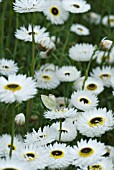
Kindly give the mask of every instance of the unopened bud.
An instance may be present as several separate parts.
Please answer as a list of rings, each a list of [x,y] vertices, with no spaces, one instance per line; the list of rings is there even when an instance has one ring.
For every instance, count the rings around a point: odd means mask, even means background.
[[[15,123],[19,126],[23,125],[25,122],[25,117],[23,113],[19,113],[21,114],[16,115],[15,119]]]
[[[109,50],[111,47],[113,43],[114,42],[110,40],[106,40],[106,37],[102,39],[100,45],[101,49],[105,51]]]

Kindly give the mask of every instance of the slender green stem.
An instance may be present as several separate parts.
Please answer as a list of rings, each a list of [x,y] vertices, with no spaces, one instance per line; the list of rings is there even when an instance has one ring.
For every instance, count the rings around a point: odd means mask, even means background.
[[[61,140],[62,127],[62,119],[60,117],[60,124],[59,137],[59,144]]]
[[[82,86],[82,90],[84,90],[85,83],[88,78],[88,75],[91,63],[92,63],[93,57],[98,49],[96,46],[95,50],[94,50],[89,62],[87,67],[84,80]]]
[[[26,132],[28,129],[28,127],[31,113],[33,104],[33,100],[31,99],[27,101],[26,115]]]
[[[15,59],[17,50],[18,40],[16,37],[15,43],[13,55],[13,59]],[[19,23],[18,15],[20,14],[16,13],[16,29],[18,29]]]
[[[11,106],[12,107],[11,112],[12,110],[11,115],[12,123],[11,121],[12,125],[11,123],[11,144],[10,149],[9,156],[12,157],[13,145],[14,138],[15,130],[15,120],[14,122],[15,116],[15,107],[13,103]]]
[[[32,77],[34,77],[35,63],[35,45],[34,32],[34,13],[30,14],[32,15],[32,58],[31,69],[31,73]]]

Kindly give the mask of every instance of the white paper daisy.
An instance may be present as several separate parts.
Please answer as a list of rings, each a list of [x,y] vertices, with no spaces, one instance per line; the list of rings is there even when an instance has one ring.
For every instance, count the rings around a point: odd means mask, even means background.
[[[85,61],[89,61],[94,51],[95,47],[91,44],[85,43],[81,43],[83,44],[76,44],[76,45],[71,47],[69,50],[69,57],[74,60],[77,61],[83,61],[81,62]]]
[[[114,119],[112,111],[107,111],[106,108],[102,109],[96,109],[95,107],[95,109],[87,111],[86,111],[79,116],[76,123],[76,126],[80,133],[88,137],[98,137],[105,133],[105,132],[110,130],[114,128]]]
[[[110,23],[110,27],[114,27],[114,15],[108,15],[110,16],[107,15],[103,17],[102,20],[102,24],[106,26],[108,26]]]
[[[16,62],[15,64],[13,60],[8,60],[3,58],[3,59],[0,60],[0,72],[2,75],[9,76],[7,75],[17,73],[18,69],[17,64]]]
[[[83,16],[84,19],[89,22],[93,24],[98,25],[100,23],[101,19],[101,15],[95,12],[91,11],[92,12],[89,12]]]
[[[72,141],[76,138],[77,134],[76,126],[72,123],[73,122],[69,120],[71,119],[67,120],[63,122],[62,122],[61,137],[61,141],[64,142],[68,142]],[[55,122],[57,123],[53,123],[52,126],[54,128],[60,133],[60,122]],[[56,140],[60,141],[59,140],[59,134]]]
[[[86,140],[81,139],[80,143],[78,140],[77,145],[78,146],[73,146],[74,150],[72,153],[72,156],[73,154],[75,159],[74,162],[72,164],[76,166],[84,167],[85,165],[88,166],[95,162],[96,161],[100,160],[102,158],[103,154],[107,153],[106,152],[105,145],[103,143],[99,142],[96,141],[98,140],[95,140],[89,139],[88,143]]]
[[[0,146],[3,146],[1,147],[0,148],[0,158],[7,158],[9,155],[11,144],[11,136],[7,134],[5,134],[1,136],[0,139]],[[15,136],[14,138],[13,147],[12,154],[15,154],[16,151],[17,153],[20,149],[22,145],[22,141],[19,140],[18,137]]]
[[[50,90],[51,89],[55,89],[60,83],[60,81],[57,77],[55,73],[56,72],[50,71],[41,71],[39,70],[35,72],[35,78],[37,82],[37,87],[42,89],[46,89]]]
[[[54,168],[58,168],[56,169],[60,168],[64,168],[70,165],[73,160],[72,154],[73,148],[69,147],[71,146],[66,146],[66,144],[60,144],[56,143],[52,146],[53,145],[49,145],[46,149],[48,150],[50,159],[51,165],[47,166],[52,169]]]
[[[90,34],[90,32],[88,28],[82,25],[77,23],[78,24],[73,24],[70,29],[70,31],[71,31],[77,34],[77,35],[81,35],[79,36],[84,35],[85,36]]]
[[[3,102],[8,103],[12,103],[16,101],[20,103],[23,101],[27,101],[29,99],[33,98],[37,92],[36,86],[36,82],[31,78],[33,77],[26,77],[26,75],[20,75],[22,74],[17,75],[13,74],[8,76],[8,80],[3,77],[0,77],[0,101]]]
[[[32,170],[41,169],[45,169],[45,166],[46,168],[49,164],[50,159],[49,158],[48,153],[44,147],[37,147],[37,145],[33,144],[29,144],[31,145],[23,145],[23,147],[21,147],[20,151],[15,154],[15,159],[20,160],[23,164],[23,162],[27,162],[27,166],[33,167],[32,168]]]
[[[15,2],[13,4],[13,10],[14,8],[15,12],[22,13],[37,12],[41,12],[43,8],[44,3],[45,5],[45,0],[39,1],[41,0],[15,0]]]
[[[35,145],[34,144],[38,146],[42,146],[50,143],[56,140],[56,139],[58,135],[58,131],[52,127],[46,126],[45,125],[43,129],[39,128],[38,132],[36,132],[33,128],[33,132],[31,133],[26,133],[28,134],[24,136],[26,136],[25,143],[30,145],[31,144]]]
[[[78,90],[78,91],[73,93],[71,96],[71,102],[73,105],[74,106],[79,109],[84,111],[87,110],[95,108],[98,104],[98,100],[96,96],[90,92],[86,90]]]
[[[25,169],[30,170],[31,170],[32,167],[26,165],[28,164],[25,162],[21,162],[18,160],[14,158],[10,159],[4,159],[0,160],[0,170],[27,170]]]
[[[68,19],[69,13],[65,10],[64,9],[62,6],[61,0],[55,1],[46,0],[43,11],[44,14],[47,18],[49,20],[53,23],[51,24],[57,24],[55,25],[62,24]]]
[[[69,0],[71,1],[66,0],[62,0],[62,2],[64,9],[72,13],[83,13],[88,11],[88,9],[89,11],[91,7],[90,4],[89,4],[84,0]]]
[[[80,77],[80,70],[79,72],[75,66],[61,66],[63,67],[59,68],[58,69],[56,72],[56,74],[58,78],[61,82],[70,82],[74,81],[78,78]]]
[[[88,78],[85,83],[84,89],[91,92],[92,93],[96,94],[100,94],[104,89],[103,83],[100,79],[96,78],[88,77]],[[79,78],[74,82],[73,87],[75,90],[81,90],[82,88],[83,83],[84,79],[84,77],[80,77],[82,78]]]
[[[94,69],[92,69],[92,73],[90,73],[91,76],[95,78],[97,78],[101,80],[103,82],[104,86],[109,87],[111,86],[111,78],[113,77],[114,69],[114,68],[112,68],[109,66],[103,66],[102,68],[98,67],[97,67]]]
[[[71,118],[77,115],[77,110],[73,108],[68,108],[70,109],[66,108],[62,108],[64,109],[53,109],[55,110],[45,112],[44,115],[45,118],[49,119],[53,120],[51,119],[55,119],[66,118],[64,119],[69,118],[71,117]]]
[[[15,37],[20,40],[22,40],[26,42],[28,42],[26,41],[32,42],[32,26],[30,23],[27,30],[24,26],[19,27],[21,28],[19,29],[17,29],[15,33]],[[35,25],[33,29],[34,33],[34,37],[35,43],[36,43],[40,42],[43,38],[45,38],[49,36],[49,34],[50,33],[46,32],[46,28],[44,27],[40,28],[42,27],[38,25]]]

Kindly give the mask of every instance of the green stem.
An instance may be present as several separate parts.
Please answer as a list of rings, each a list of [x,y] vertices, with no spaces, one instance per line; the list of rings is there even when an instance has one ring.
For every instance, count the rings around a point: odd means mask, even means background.
[[[18,40],[16,37],[15,43],[13,55],[13,59],[15,60],[17,50]],[[16,13],[16,29],[18,29],[19,23],[18,17],[19,15],[20,14]]]
[[[14,121],[15,117],[15,107],[12,103],[12,105],[11,108],[12,106],[11,112],[12,110],[11,117],[12,121],[11,130],[11,144],[10,149],[9,156],[12,157],[13,145],[14,138],[15,130],[15,119]]]
[[[32,15],[32,58],[31,71],[31,76],[34,77],[35,65],[35,45],[34,32],[34,13],[30,14]]]
[[[92,63],[93,57],[98,49],[96,46],[95,50],[94,50],[89,62],[87,67],[84,80],[82,86],[82,90],[84,90],[86,80],[88,79],[88,75],[91,63]]]
[[[60,124],[59,137],[59,144],[61,140],[62,127],[62,119],[60,117]]]
[[[27,101],[26,115],[26,131],[28,131],[28,127],[31,113],[33,104],[33,100],[31,99]]]

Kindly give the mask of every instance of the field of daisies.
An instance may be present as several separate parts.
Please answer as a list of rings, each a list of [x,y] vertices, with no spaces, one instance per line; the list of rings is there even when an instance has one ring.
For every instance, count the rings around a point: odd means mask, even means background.
[[[114,170],[114,42],[114,0],[21,0],[0,0],[0,170]]]

